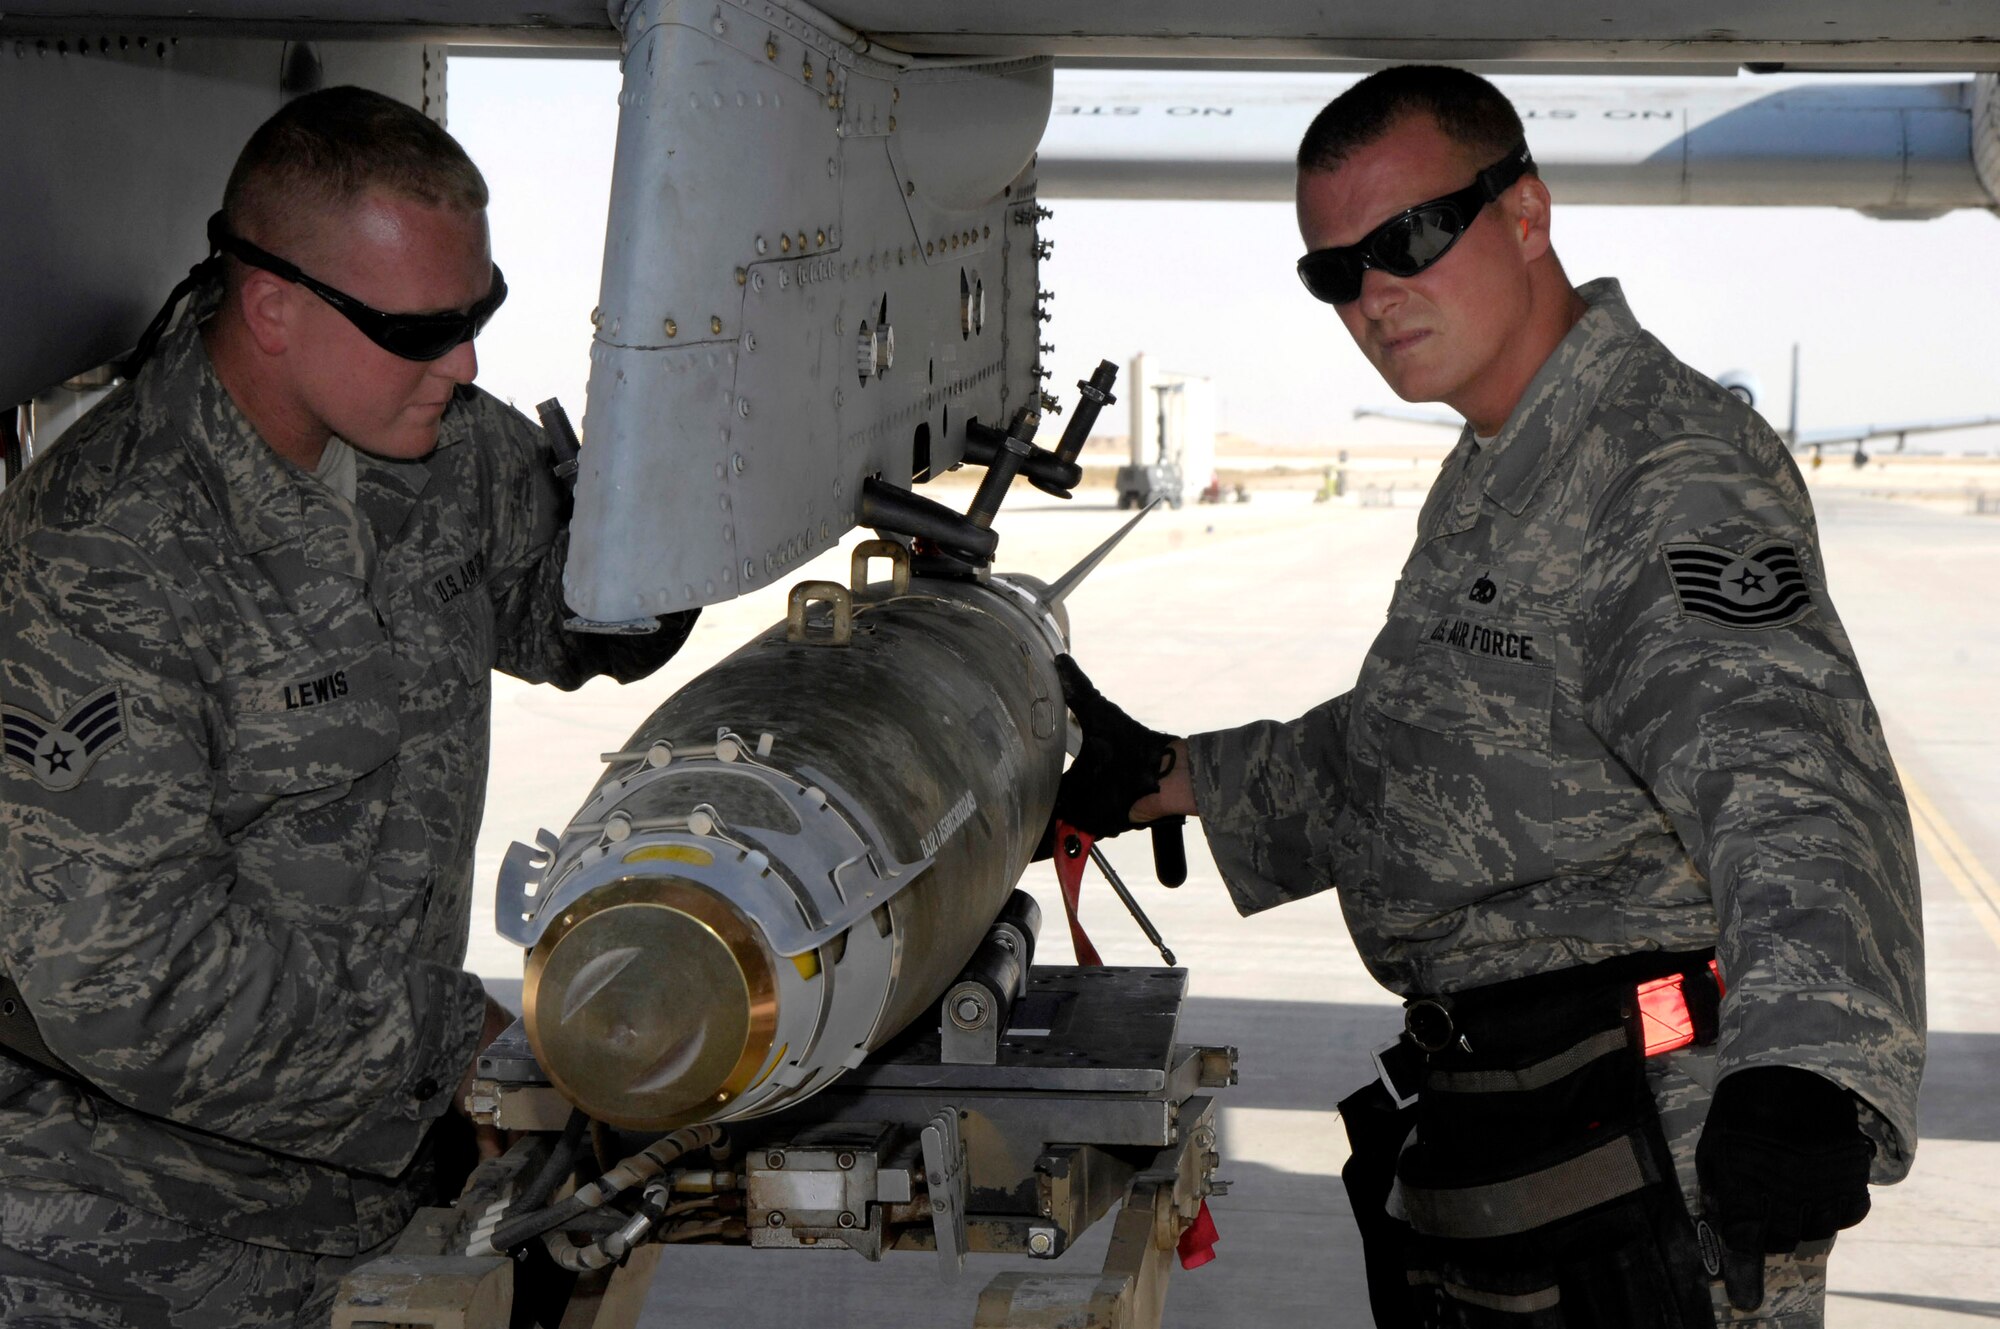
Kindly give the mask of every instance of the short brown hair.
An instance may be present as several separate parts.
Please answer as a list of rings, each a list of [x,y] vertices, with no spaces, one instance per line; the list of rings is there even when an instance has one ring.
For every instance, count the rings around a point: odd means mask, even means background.
[[[355,86],[338,86],[302,96],[286,104],[255,131],[237,159],[225,189],[223,208],[230,232],[270,244],[282,242],[319,218],[351,205],[370,189],[380,189],[425,205],[473,211],[487,206],[488,192],[483,177],[456,140],[419,110],[382,94]]]
[[[1522,122],[1506,96],[1484,78],[1460,69],[1433,65],[1403,65],[1376,72],[1347,89],[1319,112],[1303,136],[1297,155],[1297,167],[1300,172],[1334,170],[1353,150],[1378,140],[1406,115],[1429,114],[1445,135],[1484,163],[1498,160],[1525,138]]]

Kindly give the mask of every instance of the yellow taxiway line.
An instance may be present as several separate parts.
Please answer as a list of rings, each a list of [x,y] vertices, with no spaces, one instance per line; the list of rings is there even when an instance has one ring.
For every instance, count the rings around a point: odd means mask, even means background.
[[[2000,947],[2000,883],[1986,870],[1919,785],[1905,772],[1899,771],[1918,842],[1938,865],[1978,919],[1996,945]]]

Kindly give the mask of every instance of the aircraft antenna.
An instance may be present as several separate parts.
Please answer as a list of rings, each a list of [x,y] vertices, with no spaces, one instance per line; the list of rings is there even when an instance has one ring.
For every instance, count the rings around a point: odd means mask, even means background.
[[[1106,540],[1050,585],[1041,598],[1043,606],[1052,609],[1061,604],[1074,589],[1082,583],[1139,522],[1168,500],[1163,496],[1150,502]]]

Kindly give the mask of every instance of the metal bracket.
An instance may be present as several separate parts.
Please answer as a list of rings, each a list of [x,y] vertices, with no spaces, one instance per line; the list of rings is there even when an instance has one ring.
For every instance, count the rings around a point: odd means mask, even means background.
[[[948,1282],[962,1272],[967,1243],[965,1153],[958,1125],[958,1112],[953,1106],[939,1110],[920,1134],[941,1279]]]
[[[852,643],[853,596],[848,588],[834,582],[812,580],[799,583],[792,588],[788,597],[787,638],[789,642],[844,647]],[[831,605],[832,619],[829,634],[823,638],[808,637],[806,618],[807,605],[815,601],[822,601]]]
[[[982,982],[967,978],[950,988],[940,1004],[940,1063],[990,1065],[996,1064],[1001,1029],[1012,1002],[1001,1002]]]
[[[1158,1329],[1178,1240],[1197,1216],[1204,1198],[1211,1193],[1212,1172],[1217,1162],[1214,1100],[1192,1097],[1183,1108],[1189,1131],[1178,1147],[1162,1151],[1129,1181],[1101,1273],[1007,1272],[995,1277],[982,1292],[975,1318],[976,1329],[1150,1329]]]
[[[536,846],[513,844],[504,858],[496,889],[495,929],[519,946],[532,947],[563,907],[596,887],[632,874],[631,863],[645,850],[681,845],[701,852],[672,856],[672,873],[710,887],[763,924],[767,938],[778,955],[797,956],[825,944],[902,891],[933,864],[931,855],[903,863],[890,852],[874,820],[821,773],[801,765],[796,777],[740,755],[726,762],[719,757],[686,761],[676,755],[670,764],[647,769],[592,803],[607,809],[601,822],[573,822],[568,845],[558,849],[553,834],[539,832]],[[761,827],[730,827],[726,836],[677,821],[672,826],[628,820],[609,844],[602,835],[578,845],[578,833],[611,826],[617,807],[645,782],[684,775],[691,766],[711,765],[731,778],[760,779],[793,811],[801,830],[789,833]],[[797,879],[772,869],[773,859],[782,861]]]
[[[852,592],[859,596],[868,586],[868,568],[871,560],[878,557],[887,559],[891,565],[892,595],[901,596],[908,593],[911,580],[910,550],[900,542],[884,539],[873,539],[858,543],[852,554],[850,579]]]

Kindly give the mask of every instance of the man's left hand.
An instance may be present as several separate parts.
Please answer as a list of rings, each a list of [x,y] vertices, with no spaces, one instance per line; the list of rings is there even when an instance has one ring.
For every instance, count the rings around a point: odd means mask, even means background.
[[[1752,1311],[1763,1301],[1763,1256],[1794,1252],[1801,1243],[1823,1241],[1860,1222],[1869,1211],[1868,1175],[1876,1147],[1859,1128],[1856,1099],[1847,1090],[1816,1074],[1795,1067],[1753,1067],[1725,1077],[1718,1085],[1696,1154],[1705,1226],[1720,1243],[1720,1271],[1733,1306]]]

